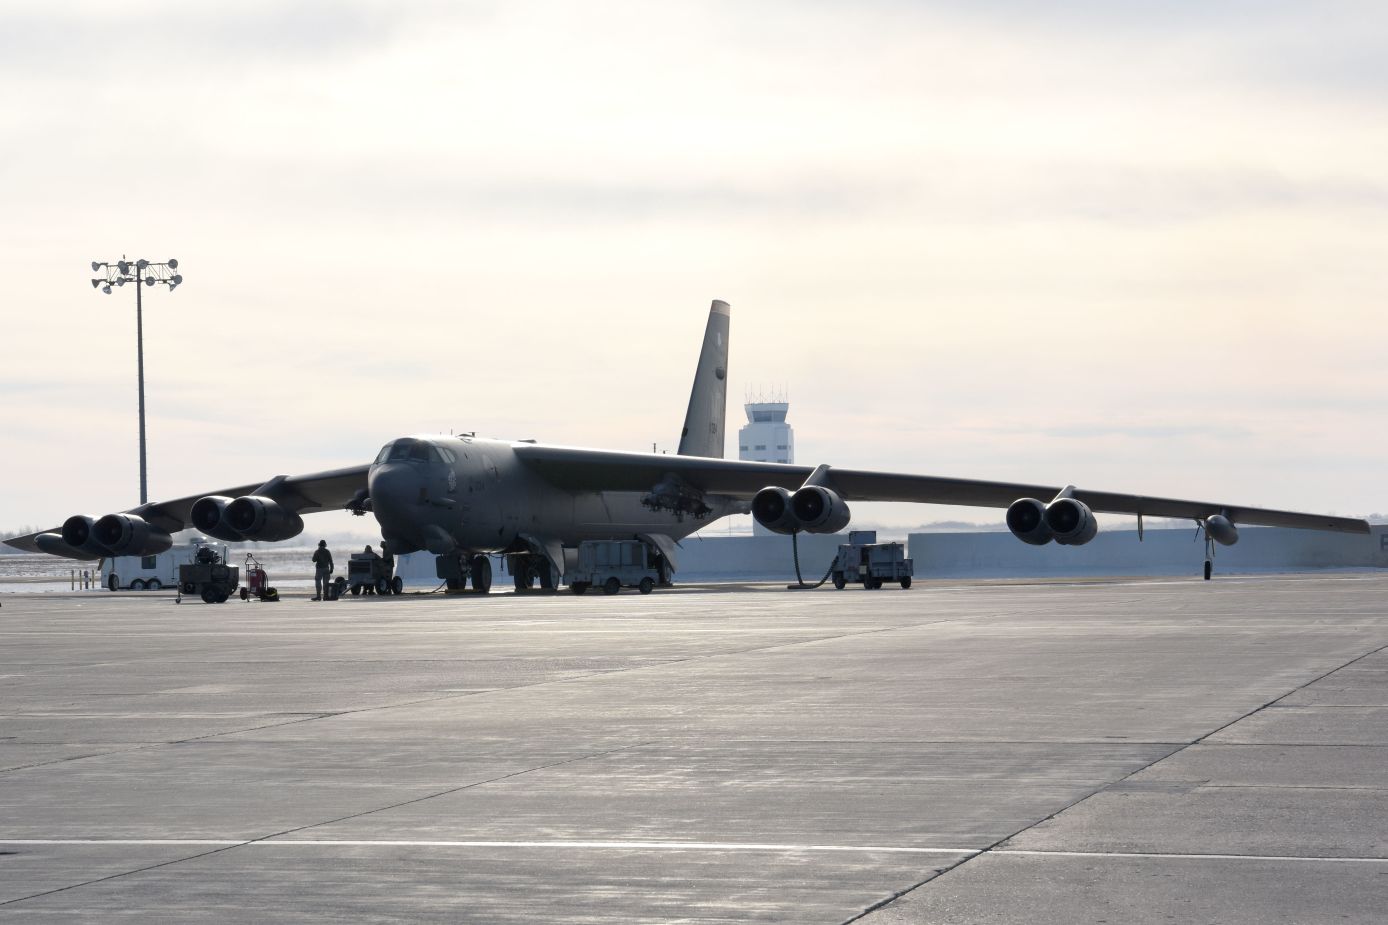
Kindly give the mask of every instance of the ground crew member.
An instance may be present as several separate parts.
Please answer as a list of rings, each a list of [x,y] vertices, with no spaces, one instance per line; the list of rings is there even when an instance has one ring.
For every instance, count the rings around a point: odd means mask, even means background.
[[[365,545],[364,553],[372,558],[379,558],[375,553],[370,545]]]
[[[325,540],[320,540],[317,548],[312,555],[312,560],[315,566],[315,587],[316,595],[311,600],[318,601],[327,599],[331,575],[334,569],[332,555],[328,548]]]
[[[380,556],[385,566],[393,576],[395,566],[394,555],[390,550],[387,542],[383,540],[380,547]]]

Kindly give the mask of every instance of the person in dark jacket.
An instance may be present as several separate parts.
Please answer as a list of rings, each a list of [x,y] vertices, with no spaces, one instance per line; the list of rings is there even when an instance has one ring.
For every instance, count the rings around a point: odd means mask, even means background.
[[[312,555],[312,560],[315,566],[315,589],[316,593],[312,600],[317,601],[328,599],[328,588],[334,567],[331,553],[328,548],[325,540],[320,540],[317,548]]]

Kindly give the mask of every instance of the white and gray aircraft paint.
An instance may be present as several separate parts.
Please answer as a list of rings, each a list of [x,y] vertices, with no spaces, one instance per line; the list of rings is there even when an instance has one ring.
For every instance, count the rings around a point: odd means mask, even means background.
[[[491,589],[490,555],[506,554],[518,588],[557,585],[582,540],[644,538],[660,551],[668,568],[675,568],[678,540],[727,514],[748,512],[776,533],[833,533],[848,525],[851,501],[891,501],[1006,508],[1008,528],[1024,543],[1082,545],[1097,535],[1096,511],[1139,516],[1173,518],[1192,518],[1204,531],[1207,547],[1205,577],[1209,578],[1212,543],[1236,543],[1239,523],[1369,534],[1365,520],[1075,488],[740,461],[723,459],[730,314],[727,302],[712,302],[677,455],[620,452],[453,435],[406,435],[387,444],[372,463],[306,475],[286,476],[167,501],[154,502],[103,517],[72,516],[60,528],[7,540],[12,547],[78,559],[154,554],[170,547],[172,532],[191,527],[223,541],[283,541],[304,531],[302,515],[336,508],[376,516],[383,538],[397,554],[426,549],[437,557],[439,576],[453,588]]]

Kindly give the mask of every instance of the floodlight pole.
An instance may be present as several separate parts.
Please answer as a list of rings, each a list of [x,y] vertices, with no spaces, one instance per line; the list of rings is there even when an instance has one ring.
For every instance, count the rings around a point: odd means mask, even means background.
[[[143,361],[142,316],[142,300],[143,268],[137,262],[135,279],[137,302],[137,360],[139,435],[139,464],[140,504],[144,505],[148,502],[147,485],[145,405],[145,395]]]
[[[116,263],[92,261],[92,272],[104,274],[91,280],[93,288],[99,288],[107,295],[111,294],[113,285],[122,286],[129,282],[135,283],[137,306],[137,357],[140,505],[148,504],[145,390],[143,356],[142,286],[165,283],[171,291],[183,282],[183,278],[178,272],[178,261],[172,258],[165,262],[157,263],[142,259],[131,261],[123,257]]]

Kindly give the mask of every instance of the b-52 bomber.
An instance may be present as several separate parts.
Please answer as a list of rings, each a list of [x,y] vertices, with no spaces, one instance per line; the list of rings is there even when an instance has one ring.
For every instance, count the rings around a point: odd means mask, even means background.
[[[1194,519],[1206,540],[1205,579],[1210,578],[1212,544],[1233,545],[1243,524],[1368,534],[1365,520],[1086,489],[724,459],[730,308],[725,301],[712,302],[677,454],[633,453],[454,435],[406,435],[388,443],[371,463],[306,475],[283,476],[172,500],[159,501],[99,517],[75,515],[53,530],[6,540],[13,547],[77,559],[156,554],[171,547],[173,533],[190,527],[223,541],[284,541],[302,533],[305,514],[336,509],[375,515],[382,536],[396,554],[426,550],[436,557],[437,573],[451,589],[487,592],[492,584],[490,555],[505,554],[518,588],[561,583],[581,541],[640,538],[654,546],[673,569],[679,540],[725,515],[750,512],[757,521],[778,534],[839,532],[850,523],[850,501],[889,501],[1004,508],[1010,531],[1026,544],[1084,545],[1098,534],[1095,512],[1133,515],[1151,517]]]

